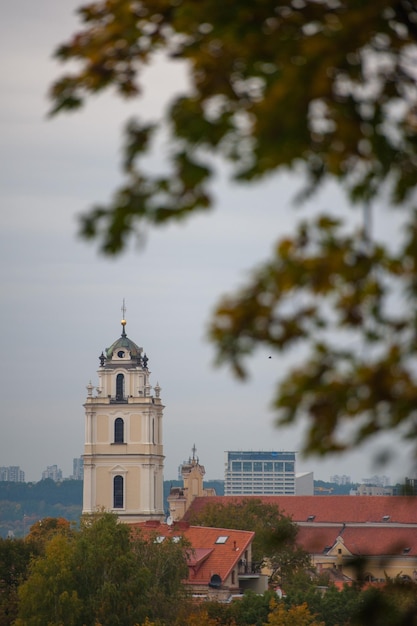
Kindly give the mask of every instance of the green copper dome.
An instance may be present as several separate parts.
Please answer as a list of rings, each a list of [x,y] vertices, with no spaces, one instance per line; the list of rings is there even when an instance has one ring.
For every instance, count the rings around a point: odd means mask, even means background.
[[[114,352],[118,350],[123,350],[129,352],[132,359],[139,358],[143,350],[139,346],[127,337],[125,330],[125,326],[126,322],[122,320],[123,331],[121,337],[116,340],[110,347],[105,350],[105,355],[107,359],[111,359]]]

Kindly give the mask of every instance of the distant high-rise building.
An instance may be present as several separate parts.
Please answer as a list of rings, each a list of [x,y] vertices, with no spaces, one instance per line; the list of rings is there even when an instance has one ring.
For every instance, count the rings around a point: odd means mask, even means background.
[[[391,480],[388,476],[382,475],[374,475],[374,476],[367,478],[363,478],[362,480],[363,484],[369,486],[386,487],[391,485]]]
[[[330,482],[339,485],[343,485],[350,484],[352,483],[351,478],[351,476],[345,475],[333,475],[335,476],[330,476]]]
[[[0,481],[15,482],[25,482],[25,473],[21,470],[19,466],[11,466],[7,467],[3,466],[0,469]]]
[[[281,451],[227,451],[225,466],[225,495],[295,495],[295,452]]]
[[[405,479],[405,483],[404,488],[403,490],[405,494],[410,495],[417,495],[417,478],[410,478],[406,477]]]
[[[356,489],[350,491],[350,495],[367,496],[390,496],[394,495],[394,487],[377,485],[365,484],[359,484]]]
[[[53,466],[48,466],[42,473],[42,480],[48,479],[52,479],[53,481],[58,482],[62,481],[62,470],[56,465],[51,465]]]
[[[73,473],[71,477],[74,480],[83,480],[84,462],[82,457],[78,457],[80,458],[74,458],[73,461]]]

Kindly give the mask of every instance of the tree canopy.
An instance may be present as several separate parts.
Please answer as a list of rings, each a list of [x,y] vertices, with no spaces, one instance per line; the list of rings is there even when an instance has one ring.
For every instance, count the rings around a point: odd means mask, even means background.
[[[80,530],[69,533],[53,533],[45,546],[45,555],[33,560],[26,580],[19,587],[18,619],[15,626],[74,626],[81,624],[88,626],[128,626],[141,623],[147,619],[169,623],[173,623],[178,610],[183,610],[186,603],[186,591],[182,581],[187,577],[186,551],[189,547],[182,543],[166,542],[162,545],[156,542],[154,537],[144,538],[140,532],[132,533],[128,525],[118,522],[117,517],[108,513],[83,518]]]
[[[312,615],[306,603],[300,605],[287,608],[281,603],[272,604],[272,610],[268,617],[268,620],[265,626],[292,626],[293,624],[297,624],[297,626],[325,626],[324,621],[318,621],[314,615]]]
[[[246,592],[238,602],[224,603],[213,600],[190,602],[183,582],[187,575],[187,554],[191,548],[186,542],[158,542],[156,536],[141,533],[118,521],[115,515],[106,513],[83,517],[80,530],[73,530],[61,520],[45,520],[45,532],[26,539],[0,539],[0,608],[1,624],[7,626],[118,626],[256,626],[278,625],[341,626],[365,624],[369,626],[408,626],[415,623],[417,607],[415,583],[401,577],[387,581],[383,587],[370,587],[363,591],[357,584],[339,591],[329,584],[325,571],[317,577],[309,570],[299,572],[291,579],[285,580],[286,597],[280,600],[272,589],[261,595],[254,592]],[[255,502],[252,508],[247,505],[236,510],[248,515],[265,540],[268,530],[275,545],[291,544],[294,532],[282,517]],[[265,513],[264,530],[256,514]],[[237,516],[229,511],[229,522],[237,521]]]
[[[291,518],[281,512],[277,506],[263,503],[255,497],[225,504],[219,502],[213,503],[208,502],[200,512],[191,514],[189,522],[193,524],[212,527],[254,531],[255,535],[252,546],[252,560],[259,565],[267,565],[270,571],[270,583],[276,583],[288,578],[297,572],[309,566],[310,562],[309,555],[297,546],[296,539],[298,528]]]
[[[39,550],[42,550],[51,538],[57,535],[65,535],[69,536],[73,535],[75,524],[70,522],[64,518],[45,517],[32,525],[28,534],[26,540],[38,546]]]
[[[39,555],[38,545],[31,541],[22,539],[0,538],[0,623],[4,626],[11,626],[16,618],[18,610],[18,590],[19,586],[26,578],[29,566],[31,560]]]
[[[122,98],[141,97],[141,71],[157,54],[188,64],[189,87],[174,97],[159,119],[129,121],[126,126],[123,166],[126,181],[107,206],[96,206],[82,218],[82,235],[97,239],[104,253],[121,253],[133,233],[140,235],[148,224],[159,225],[212,207],[211,186],[220,163],[227,163],[233,178],[242,184],[261,179],[281,170],[294,170],[304,182],[300,195],[306,197],[328,180],[337,180],[352,202],[364,206],[364,224],[354,228],[349,218],[335,220],[330,214],[300,224],[294,235],[278,242],[272,258],[257,269],[240,290],[221,301],[213,317],[210,333],[220,363],[229,363],[238,376],[247,376],[246,359],[261,345],[272,351],[288,351],[299,343],[306,348],[300,364],[279,381],[273,402],[279,423],[288,424],[308,415],[309,424],[304,444],[305,451],[320,454],[347,449],[384,430],[399,428],[405,438],[416,440],[417,216],[414,207],[417,155],[417,10],[412,0],[383,0],[365,3],[360,0],[269,0],[228,2],[180,0],[102,0],[79,8],[83,28],[55,52],[60,61],[76,61],[78,69],[61,77],[51,88],[52,114],[79,108],[91,95],[113,87]],[[369,219],[372,204],[382,202],[403,207],[404,230],[394,245],[374,240]],[[160,132],[168,137],[169,153],[168,172],[148,173],[145,162]]]

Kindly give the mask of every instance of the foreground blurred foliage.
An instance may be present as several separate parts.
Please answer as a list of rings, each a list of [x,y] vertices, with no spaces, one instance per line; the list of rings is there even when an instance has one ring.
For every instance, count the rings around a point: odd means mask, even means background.
[[[159,120],[131,120],[126,127],[123,165],[126,182],[108,205],[95,207],[82,220],[82,235],[98,240],[103,251],[110,254],[122,252],[133,232],[140,237],[148,224],[158,225],[211,207],[210,187],[220,160],[227,164],[235,180],[246,184],[286,168],[297,172],[305,184],[300,195],[306,197],[328,180],[336,180],[354,203],[362,203],[365,216],[363,226],[353,227],[350,216],[337,220],[327,214],[301,224],[295,234],[278,242],[272,259],[256,270],[246,285],[220,303],[211,324],[210,336],[217,348],[219,361],[230,364],[238,377],[247,375],[245,360],[260,345],[272,352],[304,345],[300,366],[289,372],[278,385],[274,401],[280,424],[288,424],[308,414],[309,420],[304,448],[307,452],[321,454],[350,448],[384,430],[399,429],[405,438],[416,440],[417,260],[417,218],[414,208],[417,156],[417,8],[412,0],[381,0],[377,2],[315,0],[205,1],[181,0],[102,0],[79,8],[83,28],[55,53],[62,62],[75,61],[78,69],[61,77],[51,88],[52,114],[79,108],[91,95],[112,87],[121,97],[141,97],[141,70],[157,56],[187,63],[190,83],[183,93],[175,94]],[[395,237],[395,246],[370,241],[369,216],[373,200],[402,206],[403,233]],[[146,171],[146,157],[151,154],[159,133],[168,138],[169,161],[157,176]]]
[[[285,602],[285,606],[298,606],[305,603],[311,613],[324,622],[325,626],[417,626],[417,585],[410,581],[406,581],[400,578],[392,580],[388,579],[383,584],[371,585],[356,582],[352,585],[345,585],[341,590],[329,583],[328,574],[325,570],[319,575],[308,576],[304,573],[293,579],[288,587]]]

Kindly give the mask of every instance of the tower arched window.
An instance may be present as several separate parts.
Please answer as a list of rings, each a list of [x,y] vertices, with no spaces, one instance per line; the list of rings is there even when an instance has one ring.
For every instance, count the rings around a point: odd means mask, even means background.
[[[116,377],[116,400],[123,400],[124,398],[124,375],[119,373]]]
[[[122,475],[116,475],[113,480],[113,508],[123,508],[124,504],[123,483],[124,480]]]
[[[124,422],[122,418],[116,418],[116,419],[114,423],[114,443],[124,443]]]

